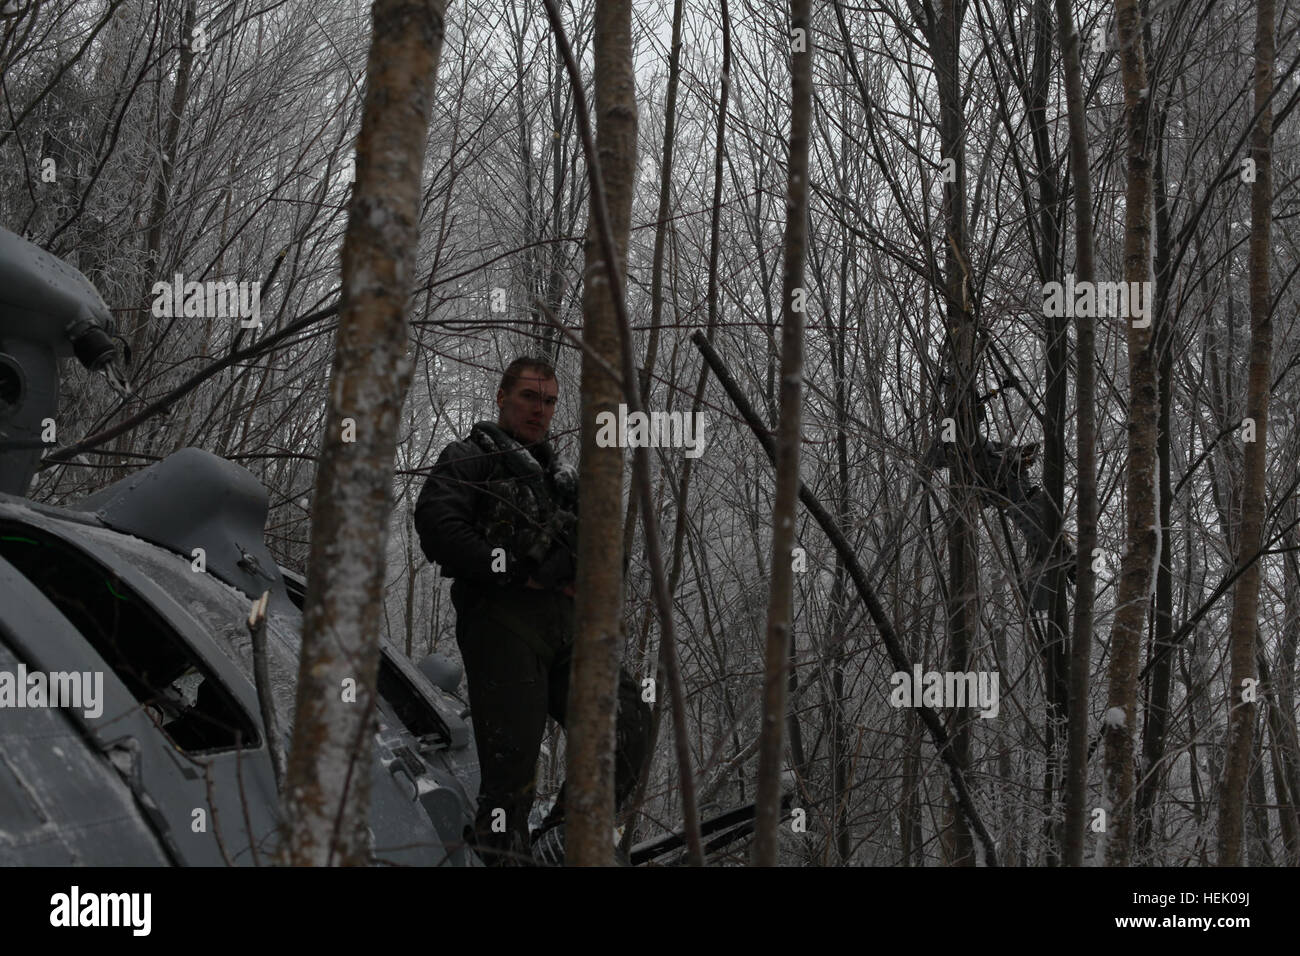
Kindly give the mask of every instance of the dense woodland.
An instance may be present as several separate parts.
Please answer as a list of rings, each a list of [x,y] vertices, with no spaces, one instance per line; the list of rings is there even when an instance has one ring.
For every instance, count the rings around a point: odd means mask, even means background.
[[[1300,769],[1296,693],[1300,614],[1300,350],[1297,219],[1300,208],[1300,10],[1288,0],[891,0],[883,4],[796,0],[438,2],[333,0],[19,0],[0,4],[0,222],[77,266],[97,285],[117,319],[129,392],[68,364],[53,448],[29,495],[55,504],[72,500],[190,445],[239,461],[269,489],[271,551],[314,582],[306,618],[390,639],[414,657],[457,650],[447,580],[424,558],[411,520],[416,496],[440,449],[494,412],[500,370],[520,352],[550,356],[560,375],[555,447],[582,465],[579,682],[575,736],[548,733],[538,790],[553,796],[565,764],[598,794],[614,665],[656,680],[657,747],[629,842],[757,799],[758,838],[720,859],[792,865],[1300,865]],[[594,412],[619,405],[704,415],[704,451],[596,449]],[[156,315],[154,283],[183,280],[260,282],[260,328],[223,316]],[[898,706],[892,674],[920,670],[997,674],[997,709]],[[1144,308],[1127,315],[1045,305],[1048,283],[1150,283]],[[351,381],[370,497],[342,460],[337,394]],[[570,860],[594,861],[609,850],[576,829]],[[601,207],[593,204],[591,150],[600,155]],[[782,779],[799,813],[779,812]]]

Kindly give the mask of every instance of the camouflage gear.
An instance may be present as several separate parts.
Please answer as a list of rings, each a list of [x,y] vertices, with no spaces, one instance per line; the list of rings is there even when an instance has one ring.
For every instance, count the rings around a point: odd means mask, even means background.
[[[447,576],[486,587],[521,589],[530,577],[548,589],[570,583],[576,574],[577,482],[574,468],[559,461],[546,441],[526,448],[491,422],[477,423],[466,440],[452,443],[444,450],[418,499],[414,521],[426,556],[440,565]],[[502,568],[501,553],[507,557]]]
[[[493,423],[479,422],[466,440],[448,445],[418,497],[415,520],[425,554],[455,580],[450,593],[456,609],[456,639],[464,662],[482,781],[474,839],[481,857],[489,864],[529,863],[528,818],[534,801],[535,771],[548,716],[565,724],[573,646],[574,600],[564,592],[576,574],[577,480],[573,469],[559,462],[546,441],[525,447]],[[649,750],[650,709],[640,698],[640,684],[623,669],[619,675],[615,796],[620,805],[634,790]],[[563,786],[547,825],[563,819]],[[503,549],[508,557],[503,572],[495,549]]]
[[[505,474],[486,488],[492,502],[480,517],[480,531],[492,547],[501,547],[515,560],[541,565],[556,545],[576,553],[577,476],[572,466],[552,456],[550,467],[546,469],[516,441],[496,425],[481,421],[471,431],[469,439],[488,455],[497,457]]]
[[[971,451],[970,467],[976,482],[974,490],[981,507],[996,507],[1007,513],[1025,541],[1026,562],[1022,570],[1021,589],[1027,603],[1038,612],[1048,610],[1052,594],[1050,571],[1057,566],[1052,564],[1053,543],[1047,532],[1053,506],[1047,494],[1029,478],[1028,473],[1037,461],[1038,444],[1007,446],[981,435],[977,437]],[[953,443],[937,443],[926,462],[933,467],[953,467],[956,451]],[[1061,541],[1059,564],[1064,567],[1069,581],[1074,582],[1074,553],[1068,542]]]

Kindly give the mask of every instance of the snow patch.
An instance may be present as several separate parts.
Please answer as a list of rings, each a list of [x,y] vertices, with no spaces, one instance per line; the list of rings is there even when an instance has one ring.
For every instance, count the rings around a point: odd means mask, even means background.
[[[1118,707],[1113,707],[1108,709],[1103,717],[1102,724],[1104,728],[1123,728],[1126,723],[1126,715],[1123,709]]]

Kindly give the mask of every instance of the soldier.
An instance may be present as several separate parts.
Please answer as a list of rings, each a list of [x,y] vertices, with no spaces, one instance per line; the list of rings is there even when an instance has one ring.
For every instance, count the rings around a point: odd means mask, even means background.
[[[577,526],[577,480],[574,468],[560,461],[546,438],[559,394],[554,368],[543,358],[521,356],[507,366],[497,392],[498,421],[476,423],[466,439],[447,445],[419,495],[414,518],[424,554],[454,580],[450,593],[456,612],[456,639],[464,661],[482,779],[474,842],[486,865],[517,865],[532,856],[548,864],[563,862],[564,786],[530,850],[528,819],[534,797],[535,771],[547,715],[565,725],[573,642]],[[647,754],[650,712],[639,696],[639,685],[624,671],[619,672],[615,798],[620,807],[635,788]]]
[[[974,481],[974,490],[981,507],[997,507],[1008,513],[1015,527],[1021,532],[1026,544],[1026,565],[1021,571],[1021,591],[1030,607],[1039,612],[1049,611],[1052,592],[1048,570],[1053,567],[1053,541],[1046,531],[1054,507],[1049,497],[1028,475],[1038,458],[1038,443],[1009,446],[978,433],[971,444],[967,466]],[[980,397],[971,389],[977,428],[987,419],[985,405],[1004,390],[1015,390],[1028,400],[1016,378],[1002,380],[999,387]],[[956,445],[951,441],[935,443],[926,459],[927,466],[934,468],[951,468],[955,465]],[[1068,540],[1061,540],[1057,560],[1072,584],[1075,579],[1074,554]],[[952,381],[945,372],[940,384],[950,387]],[[950,405],[948,415],[955,415]]]

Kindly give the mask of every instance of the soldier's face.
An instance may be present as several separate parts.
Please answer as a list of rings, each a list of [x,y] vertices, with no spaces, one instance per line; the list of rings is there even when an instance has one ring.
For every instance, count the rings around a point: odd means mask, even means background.
[[[556,405],[559,385],[555,379],[542,378],[535,372],[525,368],[509,393],[499,389],[497,395],[499,414],[498,424],[524,443],[533,443],[543,440],[547,434]]]

